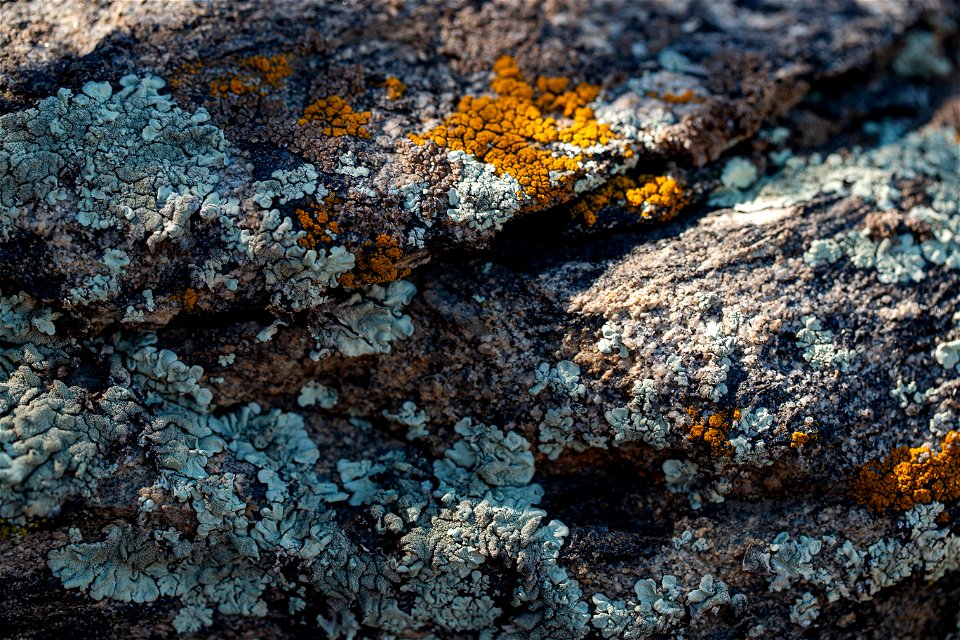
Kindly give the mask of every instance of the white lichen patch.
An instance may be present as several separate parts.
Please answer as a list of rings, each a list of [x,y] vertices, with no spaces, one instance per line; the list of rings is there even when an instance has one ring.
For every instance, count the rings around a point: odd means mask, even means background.
[[[447,154],[450,161],[460,165],[460,176],[455,186],[449,190],[447,215],[455,222],[479,230],[492,229],[497,230],[519,210],[521,204],[518,194],[523,193],[523,188],[516,179],[507,174],[499,175],[493,165],[479,161],[469,154],[461,151],[454,151]]]

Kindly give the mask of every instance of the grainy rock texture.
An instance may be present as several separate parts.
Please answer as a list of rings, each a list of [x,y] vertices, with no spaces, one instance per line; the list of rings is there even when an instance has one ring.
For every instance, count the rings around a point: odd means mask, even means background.
[[[955,638],[960,631],[960,99],[957,64],[959,9],[947,0],[492,2],[21,2],[0,4],[0,630],[8,638],[102,637],[565,638],[747,637]]]

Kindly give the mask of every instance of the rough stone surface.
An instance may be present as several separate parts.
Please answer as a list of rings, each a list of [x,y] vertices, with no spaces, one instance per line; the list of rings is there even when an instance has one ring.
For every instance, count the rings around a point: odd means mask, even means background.
[[[3,637],[512,638],[956,637],[960,630],[960,91],[956,83],[960,10],[948,0],[772,2],[408,2],[162,3],[128,2],[24,2],[0,4],[0,617]]]

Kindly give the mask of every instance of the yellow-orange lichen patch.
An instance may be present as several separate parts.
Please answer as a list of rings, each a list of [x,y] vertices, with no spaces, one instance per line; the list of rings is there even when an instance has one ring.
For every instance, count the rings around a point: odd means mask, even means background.
[[[661,94],[651,91],[647,92],[648,97],[657,98],[667,103],[673,104],[703,103],[705,99],[699,96],[691,89],[688,89],[683,92],[678,94],[667,92]]]
[[[479,160],[493,165],[499,175],[508,174],[518,181],[526,195],[542,205],[568,192],[569,176],[581,166],[582,154],[571,155],[549,146],[553,143],[570,143],[582,149],[608,142],[615,137],[609,126],[598,122],[592,109],[586,105],[599,95],[599,87],[583,83],[569,90],[570,79],[559,77],[540,77],[532,85],[526,81],[515,59],[504,55],[494,63],[491,87],[496,96],[464,96],[459,102],[457,111],[446,118],[443,123],[422,135],[410,135],[413,141],[420,145],[432,142],[442,147],[469,153]],[[566,122],[557,122],[562,117]]]
[[[322,203],[310,203],[306,209],[298,209],[294,211],[301,228],[307,234],[298,240],[298,245],[306,249],[316,249],[323,243],[331,242],[339,232],[339,224],[334,218],[333,207],[337,202],[337,198],[332,194],[326,197]]]
[[[943,439],[940,453],[935,453],[927,446],[913,448],[905,446],[895,449],[884,459],[870,462],[857,470],[851,481],[851,489],[853,496],[860,504],[878,512],[890,509],[907,510],[918,504],[928,504],[932,501],[948,502],[960,499],[960,433],[951,430]]]
[[[384,81],[376,85],[387,89],[387,98],[390,100],[396,100],[402,97],[406,90],[406,86],[399,78],[392,76],[388,76]]]
[[[357,112],[340,96],[334,95],[319,99],[306,107],[303,115],[298,121],[299,126],[317,121],[323,126],[323,135],[337,137],[348,135],[363,138],[371,138],[368,130],[364,127],[370,120],[371,112]]]
[[[687,407],[686,411],[692,420],[688,439],[692,441],[706,445],[712,457],[728,456],[732,453],[733,447],[728,437],[734,422],[740,419],[741,415],[740,409],[720,409],[705,417],[694,407]]]
[[[814,435],[799,431],[794,431],[791,436],[791,447],[796,449],[800,448],[812,440],[816,436]]]
[[[252,93],[259,95],[264,95],[271,89],[281,89],[284,82],[292,73],[289,63],[289,58],[285,53],[271,56],[255,55],[241,59],[237,64],[240,70],[235,73],[215,79],[209,84],[212,97],[225,97],[230,94],[241,95]]]
[[[686,202],[685,197],[676,180],[668,176],[655,176],[636,188],[626,190],[625,195],[627,202],[634,207],[640,208],[647,207],[657,212],[656,217],[664,219],[673,217]]]
[[[192,311],[196,304],[198,299],[198,295],[194,288],[187,288],[183,293],[177,296],[177,300],[185,311]]]
[[[395,239],[385,234],[379,234],[374,241],[366,241],[360,251],[354,251],[356,262],[354,269],[340,276],[339,283],[344,286],[351,287],[390,282],[409,275],[410,269],[397,266],[397,262],[404,256]]]
[[[284,82],[292,73],[289,63],[289,59],[287,55],[283,54],[278,54],[273,56],[253,55],[241,61],[241,65],[257,73],[262,81],[275,89],[281,88]]]
[[[580,198],[570,209],[574,218],[582,220],[590,227],[597,221],[597,212],[609,205],[620,205],[644,219],[651,219],[663,221],[672,219],[688,204],[689,200],[677,180],[669,176],[642,176],[635,178],[624,176],[616,176],[604,185]]]

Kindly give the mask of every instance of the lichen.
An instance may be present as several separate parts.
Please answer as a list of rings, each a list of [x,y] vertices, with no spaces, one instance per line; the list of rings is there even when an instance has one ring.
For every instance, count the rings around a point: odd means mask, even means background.
[[[919,572],[928,581],[937,580],[947,572],[957,570],[960,562],[960,538],[937,523],[944,510],[943,503],[933,502],[927,505],[916,505],[902,515],[898,524],[902,531],[891,537],[879,536],[863,540],[857,521],[849,522],[839,519],[834,525],[840,529],[826,532],[817,537],[780,532],[768,546],[749,549],[743,560],[743,569],[771,574],[770,589],[778,592],[791,588],[798,583],[804,585],[809,593],[821,592],[828,604],[844,599],[860,602],[872,600],[877,594]],[[805,608],[802,601],[799,610],[794,606],[798,614]],[[800,598],[810,605],[810,599]],[[799,625],[805,618],[799,617]]]
[[[113,447],[126,440],[138,410],[129,391],[120,387],[109,387],[97,398],[77,386],[68,386],[52,376],[59,359],[56,354],[43,353],[31,344],[24,347],[2,351],[2,358],[9,370],[0,383],[0,518],[20,523],[26,517],[45,517],[55,514],[66,499],[79,495],[91,495],[99,481],[116,469],[116,461],[110,454]]]
[[[377,85],[383,87],[387,90],[387,98],[390,100],[399,100],[404,94],[407,88],[405,84],[398,78],[394,76],[388,76],[383,82]]]
[[[912,448],[905,446],[896,448],[884,459],[870,462],[856,471],[851,480],[851,490],[854,497],[859,503],[875,511],[881,512],[890,509],[906,511],[918,504],[927,505],[934,501],[945,503],[960,500],[960,433],[951,430],[943,439],[940,453],[935,453],[926,445]]]
[[[333,137],[350,136],[361,138],[370,138],[370,133],[366,126],[369,122],[371,117],[371,112],[358,112],[340,96],[332,95],[317,100],[311,103],[305,108],[302,116],[296,123],[301,126],[316,123],[324,135]]]
[[[334,320],[313,326],[312,332],[317,341],[316,347],[311,357],[318,359],[336,349],[342,356],[355,357],[377,353],[390,353],[393,340],[408,338],[414,333],[414,327],[410,316],[403,314],[402,309],[409,303],[416,291],[416,287],[410,283],[402,280],[396,280],[385,287],[375,284],[360,292],[356,293],[333,311]]]
[[[425,411],[418,409],[416,403],[409,401],[405,401],[400,410],[395,413],[383,410],[382,415],[387,419],[409,427],[406,436],[406,440],[413,440],[427,436],[426,424],[431,420]]]
[[[273,209],[264,213],[256,231],[244,229],[240,234],[239,240],[249,258],[261,266],[266,284],[274,291],[272,300],[275,305],[298,310],[313,308],[327,301],[326,293],[329,289],[338,285],[340,277],[355,266],[355,256],[340,245],[328,248],[305,248],[300,241],[308,235],[306,231],[295,231],[291,218],[281,215],[278,210]]]
[[[146,333],[127,340],[118,336],[115,343],[122,356],[122,365],[133,375],[134,383],[143,387],[148,392],[147,401],[152,401],[157,396],[173,400],[189,407],[204,410],[209,406],[213,398],[212,391],[199,383],[204,373],[203,368],[196,365],[190,366],[180,361],[176,353],[168,349],[157,349],[155,345],[157,341],[156,334]]]
[[[796,344],[802,351],[802,357],[816,369],[831,368],[846,371],[849,367],[855,353],[853,350],[838,348],[834,340],[834,333],[823,327],[820,320],[813,315],[801,317],[802,328],[796,333]]]
[[[145,239],[150,247],[183,234],[188,219],[199,209],[200,202],[215,189],[220,178],[218,170],[227,166],[226,143],[219,129],[206,123],[210,116],[201,108],[193,115],[182,110],[157,91],[165,85],[159,78],[129,75],[120,79],[121,90],[115,93],[110,83],[87,82],[76,96],[70,89],[61,89],[56,96],[41,100],[35,108],[0,116],[0,238],[9,239],[31,205],[41,202],[52,205],[69,197],[69,188],[77,199],[72,222],[96,232],[111,228],[122,228],[134,239]],[[76,184],[61,182],[66,175],[77,175]]]
[[[338,394],[336,390],[316,381],[311,381],[301,387],[297,399],[297,404],[302,407],[318,406],[323,409],[329,409],[335,406],[338,401]]]
[[[290,57],[286,54],[277,54],[269,56],[257,54],[240,59],[237,63],[240,71],[220,76],[211,81],[209,86],[211,96],[215,98],[222,98],[231,95],[243,95],[247,94],[266,95],[269,91],[283,88],[286,79],[293,73],[290,64]],[[195,75],[200,72],[200,66],[185,69]]]
[[[653,579],[639,579],[634,586],[635,600],[613,600],[600,593],[593,595],[594,611],[592,624],[603,638],[622,638],[628,640],[639,640],[665,634],[679,632],[687,617],[698,618],[708,612],[716,612],[720,607],[731,603],[731,597],[724,582],[714,580],[713,575],[707,574],[701,578],[697,587],[684,594],[677,578],[672,575],[664,575],[659,584]]]
[[[728,436],[735,422],[741,419],[741,409],[719,409],[705,415],[693,407],[687,407],[686,411],[690,418],[691,423],[688,439],[696,443],[704,445],[708,453],[714,457],[730,456],[734,451],[734,447],[729,440]]]
[[[746,158],[737,157],[729,160],[724,167],[721,177],[721,181],[724,186],[728,188],[743,190],[748,188],[756,182],[758,173],[755,165]]]
[[[314,165],[308,163],[291,170],[277,170],[272,173],[270,180],[254,182],[252,186],[255,191],[254,199],[262,208],[267,209],[272,208],[274,199],[281,205],[291,201],[315,194],[317,198],[322,198],[327,195],[326,189],[318,184],[319,175]]]
[[[23,344],[28,343],[41,344],[49,341],[50,336],[54,336],[57,331],[53,321],[58,319],[62,314],[42,306],[34,299],[25,293],[21,292],[11,296],[0,296],[0,340],[15,344]]]
[[[339,284],[345,287],[353,288],[362,286],[392,282],[409,275],[411,269],[399,266],[403,253],[397,240],[389,235],[385,234],[378,234],[374,240],[365,242],[362,247],[355,250],[355,263],[354,268],[340,276]]]
[[[598,188],[584,195],[575,202],[571,208],[571,215],[576,219],[580,219],[588,226],[595,225],[604,208],[611,206],[618,206],[644,220],[666,221],[673,218],[691,202],[680,181],[669,175],[660,176],[644,175],[634,178],[618,174]]]
[[[545,204],[562,196],[568,177],[580,169],[584,151],[598,144],[607,144],[614,135],[608,125],[599,123],[588,104],[598,96],[600,88],[583,83],[571,88],[569,78],[539,77],[532,86],[525,79],[515,59],[509,55],[496,60],[491,87],[496,96],[464,96],[459,102],[457,112],[447,117],[443,123],[424,134],[409,136],[417,145],[431,142],[443,148],[468,153],[477,161],[492,165],[497,175],[509,175],[519,183],[523,195],[537,203]],[[562,142],[572,147],[572,154],[557,153]]]

